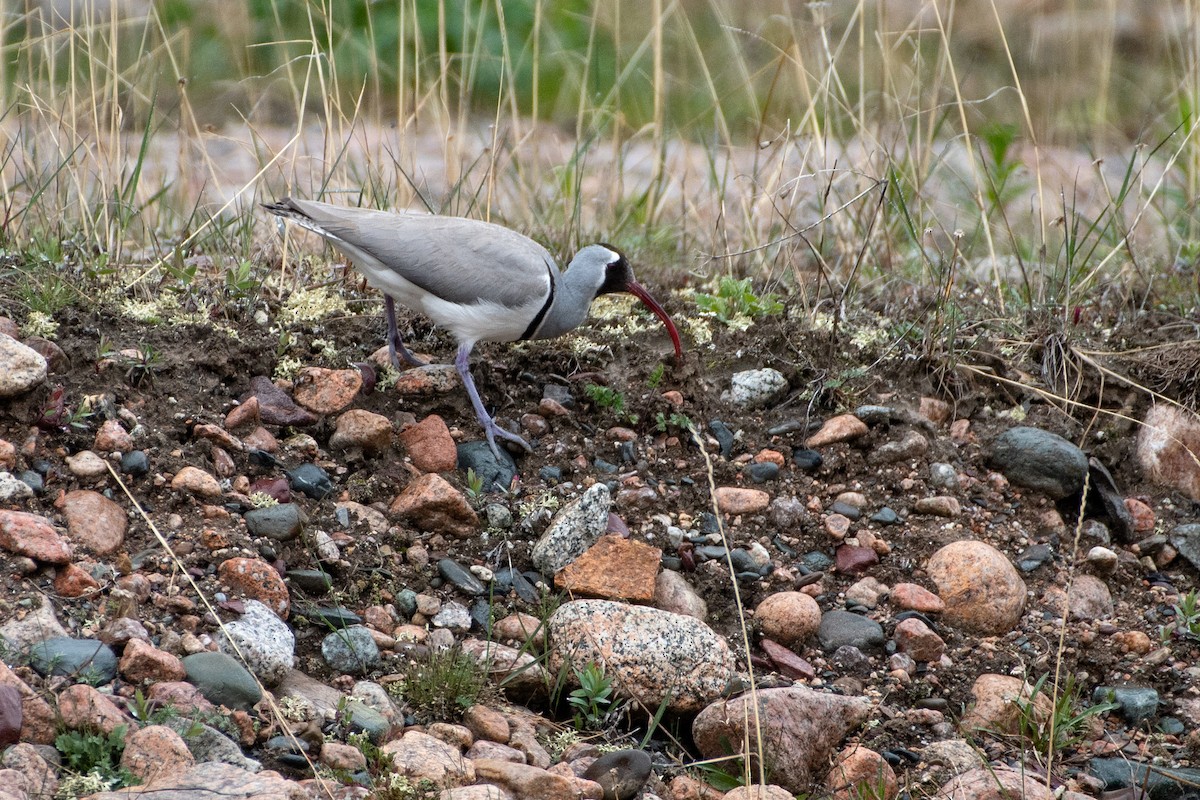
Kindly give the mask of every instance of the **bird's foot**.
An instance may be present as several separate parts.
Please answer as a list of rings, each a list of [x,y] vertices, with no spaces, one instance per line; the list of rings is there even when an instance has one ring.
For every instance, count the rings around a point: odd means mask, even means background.
[[[532,452],[532,448],[525,439],[518,435],[510,432],[502,428],[493,421],[495,420],[489,420],[490,424],[484,424],[486,438],[490,448],[497,459],[503,461],[499,451],[499,446],[496,441],[497,437],[515,443],[521,447],[527,452]]]
[[[403,371],[404,367],[401,364],[401,359],[409,365],[413,367],[418,367],[425,366],[429,363],[415,356],[403,343],[398,337],[396,340],[389,340],[389,355],[391,363],[398,371]]]

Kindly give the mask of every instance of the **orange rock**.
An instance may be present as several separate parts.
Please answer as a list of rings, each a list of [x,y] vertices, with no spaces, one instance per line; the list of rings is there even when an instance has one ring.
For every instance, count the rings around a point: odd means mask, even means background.
[[[0,547],[12,553],[50,564],[68,564],[72,556],[71,547],[48,520],[41,516],[27,512],[0,510]]]
[[[883,756],[871,749],[858,745],[850,745],[839,754],[825,780],[825,787],[831,794],[832,800],[857,800],[864,797],[869,797],[875,800],[892,800],[898,795],[898,782],[895,773]]]
[[[806,440],[805,446],[809,448],[815,448],[852,440],[865,435],[870,431],[867,425],[852,414],[847,414],[834,417],[826,421],[820,429]]]
[[[194,766],[195,761],[182,737],[174,730],[163,725],[151,725],[134,732],[127,738],[120,765],[146,784],[162,776],[173,776],[181,774]]]
[[[97,433],[94,442],[93,449],[98,452],[107,453],[116,451],[127,452],[134,448],[134,443],[132,438],[116,418],[104,421]]]
[[[662,555],[660,549],[647,544],[613,535],[607,535],[602,537],[578,558],[554,576],[556,588],[577,594],[608,599],[623,599],[639,602],[648,602],[654,598],[655,581]]]
[[[762,449],[752,458],[755,463],[768,462],[773,463],[782,468],[787,464],[783,454],[775,450],[769,449]]]
[[[218,569],[218,578],[239,595],[259,600],[266,605],[283,619],[288,619],[290,608],[290,596],[286,585],[277,571],[263,559],[239,557],[229,559],[223,562]]]
[[[186,677],[186,671],[179,658],[139,639],[131,639],[126,645],[118,665],[121,674],[128,680],[135,683],[146,681],[156,682],[161,681],[183,681]]]
[[[248,428],[256,427],[260,421],[259,411],[260,407],[258,397],[251,396],[243,402],[231,409],[226,416],[224,422],[224,427],[229,430],[236,430],[243,427]]]
[[[72,542],[100,555],[108,555],[120,548],[124,541],[128,520],[125,512],[118,504],[97,492],[86,490],[75,490],[66,494],[61,502],[67,522],[68,534]]]
[[[437,415],[429,415],[418,423],[407,427],[400,432],[399,437],[416,468],[425,473],[453,472],[457,465],[457,451],[455,443],[443,418]]]
[[[301,370],[296,379],[293,396],[296,403],[312,412],[320,414],[333,414],[341,411],[350,405],[362,387],[362,373],[356,369],[333,370],[319,367],[308,367]]]
[[[390,505],[389,513],[408,520],[424,531],[447,533],[460,537],[470,536],[478,530],[479,524],[478,516],[462,494],[444,479],[434,473],[428,473],[409,483]]]
[[[926,567],[929,577],[938,586],[938,594],[946,604],[944,618],[951,624],[980,633],[995,635],[1006,633],[1016,626],[1024,610],[1027,588],[1016,569],[1004,555],[986,543],[973,540],[963,540],[946,545],[931,557]]]
[[[56,592],[63,597],[76,598],[99,589],[99,583],[85,570],[74,564],[67,564],[58,570],[55,576],[53,584]]]
[[[902,609],[918,611],[924,613],[941,613],[945,608],[945,604],[940,597],[919,585],[911,583],[899,583],[892,588],[890,598],[892,603]]]
[[[921,397],[919,403],[919,413],[937,425],[942,425],[949,421],[952,409],[949,404],[941,400],[930,397]]]
[[[784,591],[769,595],[755,608],[755,619],[760,622],[764,635],[789,647],[798,645],[818,630],[821,620],[821,610],[816,601],[808,595],[797,591]]]
[[[715,492],[719,511],[732,516],[747,514],[761,513],[768,508],[770,501],[770,496],[766,491],[736,487],[719,487]]]
[[[129,724],[131,720],[107,697],[88,684],[73,684],[58,694],[58,709],[64,726],[70,730],[98,730],[106,734],[110,733],[119,726]]]

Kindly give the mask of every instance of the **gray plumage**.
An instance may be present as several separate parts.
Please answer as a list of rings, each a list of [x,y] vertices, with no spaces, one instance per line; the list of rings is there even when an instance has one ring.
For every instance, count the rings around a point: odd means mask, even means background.
[[[558,337],[584,322],[592,301],[601,293],[632,292],[666,324],[678,357],[682,353],[678,333],[663,309],[635,280],[627,260],[617,249],[601,244],[585,246],[576,254],[565,272],[560,272],[551,254],[536,241],[502,226],[472,219],[416,213],[392,213],[287,198],[264,206],[267,210],[325,238],[346,254],[371,285],[384,293],[390,357],[398,368],[401,357],[412,365],[422,363],[405,348],[396,324],[393,300],[427,315],[437,324],[450,330],[460,342],[456,363],[494,452],[496,434],[530,448],[523,439],[498,427],[484,409],[468,370],[468,354],[476,342]]]

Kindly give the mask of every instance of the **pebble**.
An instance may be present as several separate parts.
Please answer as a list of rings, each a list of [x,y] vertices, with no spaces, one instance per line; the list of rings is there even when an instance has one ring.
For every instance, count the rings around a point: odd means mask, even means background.
[[[1053,550],[1049,545],[1039,543],[1028,547],[1017,557],[1017,567],[1024,572],[1032,572],[1045,564],[1053,558]]]
[[[35,491],[33,486],[8,472],[0,470],[0,503],[9,504],[19,500],[26,500],[34,497]],[[39,484],[41,483],[41,478],[34,472]]]
[[[457,465],[460,472],[465,476],[470,469],[482,484],[484,492],[502,492],[510,490],[517,475],[516,465],[508,451],[502,448],[499,462],[486,441],[461,443],[457,447]]]
[[[941,495],[937,497],[923,497],[913,504],[913,511],[919,514],[927,514],[937,517],[956,517],[962,513],[962,506],[958,503],[958,498],[947,495]]]
[[[727,396],[728,401],[739,407],[749,409],[773,405],[784,397],[788,390],[788,381],[779,371],[772,368],[762,368],[734,373],[731,377],[731,387]]]
[[[882,425],[890,422],[892,418],[894,411],[891,407],[880,405],[864,405],[858,407],[854,410],[853,415],[865,423],[872,426]]]
[[[0,332],[0,398],[14,397],[27,393],[45,381],[48,370],[47,360],[39,353],[6,334]]]
[[[917,430],[907,430],[899,440],[887,442],[873,450],[869,456],[869,463],[876,465],[890,464],[917,459],[925,454],[929,448],[929,440]]]
[[[655,578],[662,555],[661,550],[646,543],[616,535],[603,535],[591,547],[555,576],[555,587],[571,594],[611,599],[624,599],[636,602],[648,602],[653,599],[655,591]]]
[[[336,428],[328,442],[330,451],[341,451],[357,448],[370,455],[375,455],[387,452],[391,448],[393,436],[393,428],[390,420],[385,416],[361,409],[350,409],[338,417]],[[453,461],[448,469],[454,469]]]
[[[79,478],[92,479],[107,474],[107,468],[105,460],[91,450],[84,450],[66,458],[67,467],[72,474]]]
[[[290,487],[294,491],[301,493],[314,500],[321,500],[333,493],[335,488],[327,472],[321,467],[312,463],[304,463],[286,472]]]
[[[437,562],[438,572],[448,582],[467,594],[474,596],[479,596],[485,594],[487,590],[481,581],[469,570],[451,558],[444,558]]]
[[[871,516],[871,521],[881,525],[892,525],[899,522],[899,517],[897,513],[889,507],[885,506]]]
[[[828,419],[818,431],[809,437],[805,442],[805,447],[811,449],[822,447],[837,443],[850,441],[864,436],[870,432],[866,424],[857,417],[850,414],[845,414]]]
[[[298,406],[287,393],[277,386],[269,377],[260,375],[251,378],[248,392],[238,399],[244,405],[253,397],[258,405],[258,415],[262,422],[269,425],[277,425],[283,427],[301,427],[313,425],[317,422],[317,416],[309,411]]]
[[[720,453],[723,457],[728,459],[731,455],[733,446],[735,442],[735,434],[725,423],[719,420],[712,420],[707,427],[717,441],[720,449]]]
[[[328,634],[321,640],[321,655],[330,667],[340,673],[355,675],[368,673],[378,662],[381,655],[369,628],[355,624]]]
[[[1195,502],[1200,502],[1200,466],[1196,462],[1196,454],[1200,452],[1200,420],[1195,413],[1168,403],[1156,403],[1149,408],[1145,415],[1144,424],[1139,427],[1135,451],[1135,459],[1141,472],[1148,480],[1177,490]]]
[[[626,749],[606,753],[595,760],[583,773],[583,777],[599,784],[603,791],[603,800],[630,800],[637,796],[642,787],[650,777],[652,766],[651,758],[645,751]]]
[[[285,503],[272,506],[253,509],[242,515],[250,535],[258,537],[264,537],[281,542],[293,540],[300,535],[307,518],[299,506],[291,503]]]
[[[938,589],[937,593],[945,603],[945,619],[952,624],[977,632],[993,635],[1006,633],[1015,627],[1024,611],[1027,589],[1017,570],[1002,553],[986,543],[974,540],[963,540],[946,545],[935,553],[927,562],[926,571]]]
[[[950,489],[957,489],[959,484],[958,472],[952,465],[941,462],[935,462],[930,465],[930,485]]]
[[[861,511],[859,507],[855,506],[841,500],[836,500],[829,508],[830,514],[840,515],[850,520],[855,520],[859,519],[861,515]]]
[[[218,568],[217,575],[221,582],[232,590],[237,595],[257,600],[263,603],[282,619],[287,619],[290,612],[290,594],[280,573],[262,558],[236,557],[223,561]]]
[[[223,628],[214,634],[214,639],[223,650],[246,665],[249,671],[267,685],[272,686],[281,682],[294,665],[295,638],[289,626],[267,606],[252,599],[245,601],[242,616],[226,622]]]
[[[418,423],[404,428],[400,434],[400,438],[415,467],[422,472],[451,472],[457,467],[459,460],[458,449],[443,418],[437,415],[429,415]]]
[[[198,688],[204,698],[215,705],[223,705],[236,709],[248,709],[262,700],[262,693],[256,680],[237,659],[220,652],[202,652],[184,657],[182,662],[187,674],[187,680]]]
[[[718,509],[724,514],[732,516],[761,513],[768,508],[770,501],[770,496],[766,491],[736,487],[718,487],[715,492]]]
[[[910,583],[900,583],[891,588],[890,599],[892,604],[899,608],[912,610],[925,613],[939,613],[945,610],[945,603],[939,596],[916,584]]]
[[[469,631],[472,624],[472,618],[468,608],[457,602],[452,601],[445,603],[442,607],[430,620],[431,624],[437,628],[443,628],[455,633],[461,634]]]
[[[1075,445],[1058,435],[1032,427],[1016,427],[1002,433],[992,444],[987,454],[987,464],[1001,472],[1013,484],[1039,491],[1056,500],[1071,496],[1082,489],[1088,472],[1087,456]]]
[[[823,458],[820,453],[815,450],[808,448],[795,448],[792,453],[793,462],[798,469],[804,472],[814,472],[822,466],[823,462]]]
[[[459,538],[471,536],[478,532],[480,526],[478,515],[462,493],[437,473],[426,473],[413,480],[394,498],[389,507],[389,511],[393,516],[407,520],[422,530],[447,534]]]
[[[853,647],[861,651],[881,649],[886,641],[883,630],[879,623],[867,617],[842,610],[832,610],[822,615],[817,633],[822,649],[827,653],[832,653],[844,646]]]
[[[1132,686],[1102,686],[1095,687],[1092,696],[1093,704],[1115,702],[1121,714],[1129,724],[1135,726],[1154,716],[1160,703],[1158,691],[1150,687]]]
[[[768,461],[763,461],[750,464],[745,469],[745,473],[753,483],[763,483],[777,478],[780,472],[780,468],[778,464]]]
[[[697,712],[719,697],[735,673],[734,657],[725,639],[696,619],[652,608],[602,600],[576,600],[562,604],[549,619],[551,649],[550,674],[555,674],[566,664],[585,664],[602,658],[608,675],[614,676],[614,686],[651,708],[665,707],[674,712]]]
[[[531,556],[534,566],[545,575],[553,575],[580,556],[602,536],[608,525],[608,515],[612,502],[612,496],[606,484],[598,483],[559,510],[533,548]]]
[[[42,496],[45,491],[45,482],[43,476],[37,472],[32,470],[22,470],[15,477],[27,486],[33,495]]]
[[[794,591],[785,591],[768,595],[755,609],[754,616],[759,623],[764,635],[789,647],[800,645],[820,628],[822,616],[820,608],[814,599],[803,593]]]
[[[394,393],[402,397],[428,397],[455,391],[461,384],[456,368],[451,364],[428,364],[423,366],[405,369],[400,374],[393,388]]]
[[[34,644],[28,649],[29,665],[40,675],[68,676],[97,685],[105,684],[117,676],[118,660],[112,649],[101,641],[94,639],[81,639],[65,637],[53,637]]]

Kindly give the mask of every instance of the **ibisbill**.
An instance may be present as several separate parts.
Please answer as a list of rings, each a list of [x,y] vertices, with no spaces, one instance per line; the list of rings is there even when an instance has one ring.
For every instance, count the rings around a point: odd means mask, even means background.
[[[369,283],[383,293],[388,328],[387,341],[391,362],[399,368],[401,359],[413,365],[423,365],[405,346],[399,334],[395,313],[395,302],[424,315],[453,334],[459,342],[455,364],[492,451],[499,457],[497,437],[531,449],[525,439],[500,427],[486,409],[470,374],[469,355],[479,341],[507,342],[558,337],[583,324],[593,300],[603,294],[625,292],[634,295],[662,320],[671,338],[677,359],[683,355],[678,330],[660,304],[635,280],[629,261],[616,247],[594,243],[579,250],[563,272],[546,248],[526,236],[501,225],[466,218],[418,213],[396,213],[338,206],[321,202],[285,198],[263,206],[268,211],[326,239],[347,256]]]

